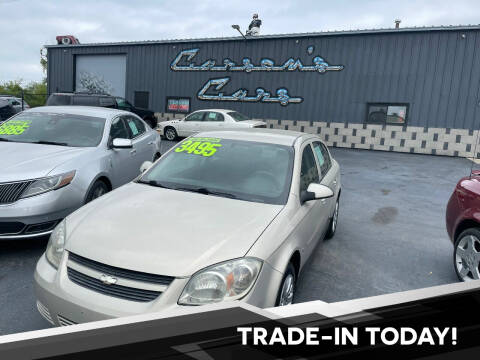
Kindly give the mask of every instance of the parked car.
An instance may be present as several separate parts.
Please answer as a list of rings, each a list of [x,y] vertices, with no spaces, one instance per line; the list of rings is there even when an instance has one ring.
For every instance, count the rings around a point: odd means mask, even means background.
[[[208,110],[200,110],[193,112],[184,118],[167,121],[162,122],[158,124],[158,130],[162,136],[169,140],[173,141],[179,137],[186,137],[204,131],[214,131],[232,129],[232,130],[248,128],[266,128],[266,123],[261,121],[253,120],[238,112],[230,110],[220,109],[210,109]]]
[[[128,111],[140,116],[151,128],[157,128],[157,119],[153,111],[133,106],[125,98],[121,97],[113,96],[106,94],[78,93],[54,93],[49,96],[46,105],[49,106],[56,106],[60,105],[62,106],[69,105],[90,106],[94,106],[112,108]]]
[[[45,253],[38,262],[35,272],[37,305],[42,315],[55,324],[84,322],[120,316],[226,301],[239,300],[261,307],[292,304],[297,279],[308,258],[320,240],[334,235],[337,225],[341,187],[339,166],[319,137],[303,133],[269,129],[250,129],[241,131],[204,132],[179,143],[143,173],[139,179],[83,207],[60,223],[53,232]]]
[[[0,239],[17,239],[48,235],[63,218],[86,203],[132,180],[140,174],[139,167],[144,161],[157,159],[160,154],[160,138],[157,132],[151,129],[136,115],[120,110],[72,106],[70,107],[39,107],[21,112],[0,125],[0,148],[1,160],[0,183]]]
[[[471,176],[462,178],[457,184],[454,191],[451,196],[447,205],[446,216],[446,225],[448,234],[454,246],[454,252],[453,257],[455,270],[459,279],[463,281],[476,280],[480,279],[480,171],[472,171]]]
[[[9,95],[0,95],[0,122],[1,122],[20,112],[25,109],[29,109],[30,107],[23,99],[23,108],[22,105],[22,99],[20,98]]]

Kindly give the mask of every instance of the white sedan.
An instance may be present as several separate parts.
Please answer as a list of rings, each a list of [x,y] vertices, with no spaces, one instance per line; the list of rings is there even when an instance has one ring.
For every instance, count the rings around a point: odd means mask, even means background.
[[[265,122],[250,119],[246,116],[238,112],[232,110],[218,109],[210,109],[208,110],[199,110],[192,113],[182,119],[177,119],[159,123],[158,128],[159,133],[167,139],[172,141],[180,137],[187,137],[202,131],[237,130],[248,128],[265,128],[267,127]]]

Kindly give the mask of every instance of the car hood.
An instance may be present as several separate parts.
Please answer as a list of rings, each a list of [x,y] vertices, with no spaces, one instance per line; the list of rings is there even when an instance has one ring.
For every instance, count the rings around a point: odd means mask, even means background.
[[[24,180],[39,178],[46,176],[54,169],[65,162],[72,159],[89,150],[89,148],[77,148],[49,145],[6,142],[0,142],[1,165],[0,178],[0,183],[13,181]]]
[[[153,187],[144,184],[130,183],[88,204],[67,218],[67,234],[66,249],[81,256],[113,266],[155,274],[179,277],[187,277],[205,267],[227,260],[244,256],[269,224],[284,206],[256,203],[188,192],[171,190]]]

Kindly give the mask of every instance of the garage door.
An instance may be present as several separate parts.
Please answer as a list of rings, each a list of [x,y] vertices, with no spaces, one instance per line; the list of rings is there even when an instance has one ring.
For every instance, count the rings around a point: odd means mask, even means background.
[[[116,96],[125,97],[126,69],[126,55],[76,55],[76,91],[96,93],[104,93]]]

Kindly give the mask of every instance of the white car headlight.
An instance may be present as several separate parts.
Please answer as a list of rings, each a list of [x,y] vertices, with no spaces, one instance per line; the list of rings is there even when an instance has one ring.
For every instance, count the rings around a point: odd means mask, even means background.
[[[39,179],[33,182],[22,194],[21,198],[25,198],[41,194],[49,191],[58,189],[67,185],[70,184],[74,177],[76,172],[72,171],[70,172],[50,177]]]
[[[66,234],[66,221],[62,220],[55,228],[51,235],[47,246],[46,253],[46,257],[50,264],[56,268],[58,268],[61,260],[62,255],[64,250]]]
[[[223,301],[236,300],[241,298],[249,292],[259,275],[262,264],[261,260],[247,257],[228,261],[204,269],[192,276],[179,298],[178,303],[182,305],[201,305]]]

